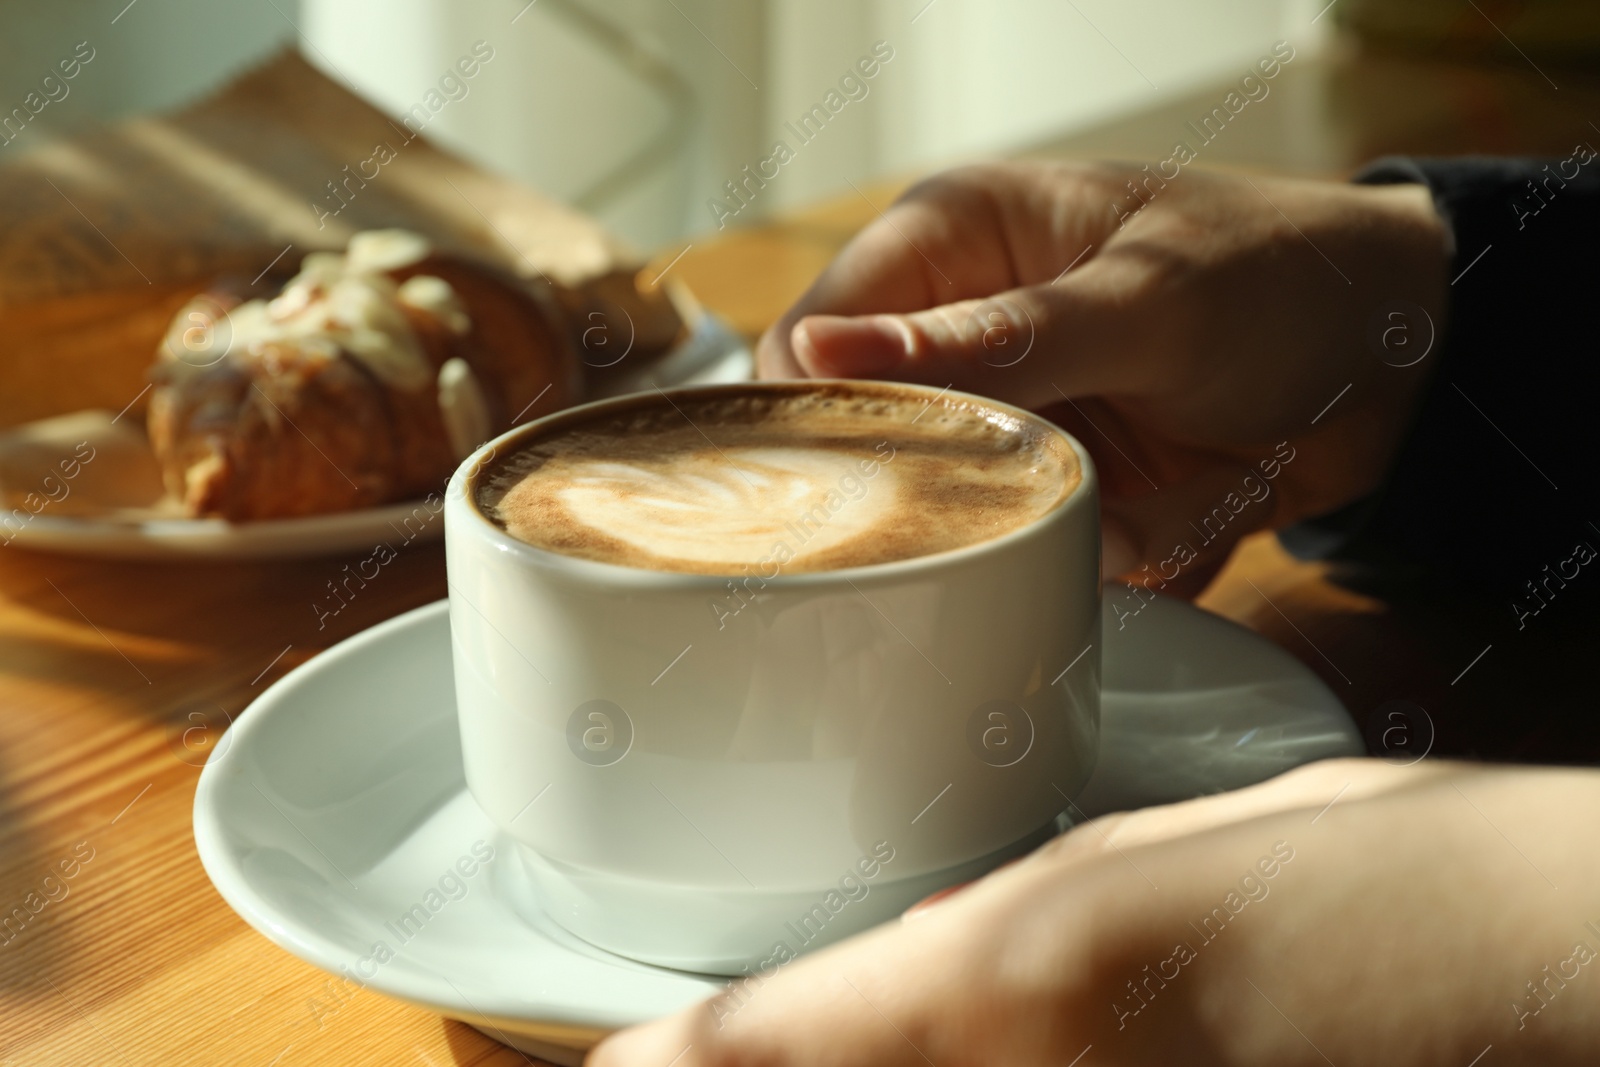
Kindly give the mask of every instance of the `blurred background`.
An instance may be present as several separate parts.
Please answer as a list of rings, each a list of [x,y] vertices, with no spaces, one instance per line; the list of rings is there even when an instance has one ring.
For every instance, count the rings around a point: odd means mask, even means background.
[[[1560,74],[1588,61],[1600,32],[1600,4],[1559,0],[1080,0],[592,0],[133,0],[49,5],[0,1],[0,101],[19,102],[48,68],[40,65],[87,39],[97,49],[95,77],[83,79],[6,150],[8,159],[85,123],[166,109],[190,102],[287,45],[398,118],[480,39],[496,57],[426,131],[441,146],[588,211],[642,250],[656,250],[723,224],[744,224],[881,177],[905,175],[974,156],[1025,153],[1097,129],[1109,133],[1082,146],[1148,160],[1164,158],[1183,123],[1167,120],[1145,131],[1138,122],[1192,98],[1199,116],[1280,39],[1294,48],[1294,91],[1233,141],[1272,145],[1267,163],[1315,172],[1338,168],[1353,148],[1337,138],[1342,121],[1366,99],[1361,137],[1381,131],[1383,110],[1413,107],[1461,71],[1396,70],[1391,57],[1446,64],[1504,64],[1529,91],[1554,91]],[[882,41],[894,58],[803,148],[788,129]],[[707,203],[726,196],[725,183],[768,157],[777,139],[800,150],[733,220]],[[1468,83],[1453,102],[1488,122],[1495,102]],[[1357,76],[1311,80],[1305,71],[1332,64]],[[1238,143],[1216,162],[1250,162],[1248,144]]]

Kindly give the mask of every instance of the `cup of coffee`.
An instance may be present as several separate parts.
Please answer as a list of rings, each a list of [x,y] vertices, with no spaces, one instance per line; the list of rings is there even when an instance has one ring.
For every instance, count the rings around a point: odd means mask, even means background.
[[[455,680],[467,783],[478,804],[514,843],[545,912],[579,938],[637,960],[712,974],[762,970],[894,916],[931,891],[975,877],[1044,840],[1094,766],[1099,720],[1099,539],[1095,471],[1085,450],[1067,434],[1031,413],[979,397],[909,385],[847,380],[739,384],[638,394],[573,408],[516,428],[480,449],[455,473],[445,510]]]

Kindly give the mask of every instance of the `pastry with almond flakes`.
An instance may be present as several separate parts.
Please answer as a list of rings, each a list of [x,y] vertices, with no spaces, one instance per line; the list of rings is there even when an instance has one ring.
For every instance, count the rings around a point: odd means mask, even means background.
[[[344,253],[312,252],[274,300],[246,299],[221,287],[196,298],[177,314],[159,351],[147,423],[166,487],[188,515],[240,521],[324,514],[423,497],[441,490],[458,463],[480,444],[519,423],[577,401],[581,370],[560,309],[550,294],[482,264],[434,250],[425,238],[405,230],[387,230],[355,234]]]

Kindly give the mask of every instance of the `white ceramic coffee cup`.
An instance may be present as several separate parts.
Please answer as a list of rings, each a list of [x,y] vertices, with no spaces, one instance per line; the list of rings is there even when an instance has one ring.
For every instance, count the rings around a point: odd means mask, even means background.
[[[476,802],[520,849],[540,903],[555,921],[593,944],[642,961],[717,974],[768,969],[805,950],[875,925],[940,887],[972,878],[1043,840],[1093,767],[1099,722],[1099,532],[1096,476],[1090,457],[1074,439],[1031,414],[987,400],[969,399],[1051,429],[1077,455],[1082,481],[1048,513],[1011,534],[951,551],[885,564],[753,580],[731,593],[727,577],[645,570],[564,556],[520,542],[488,519],[475,504],[475,482],[492,462],[548,428],[661,398],[651,394],[592,403],[516,428],[470,456],[453,477],[445,508],[453,653],[466,778]],[[668,392],[674,399],[720,390],[795,388],[790,384],[717,386]]]

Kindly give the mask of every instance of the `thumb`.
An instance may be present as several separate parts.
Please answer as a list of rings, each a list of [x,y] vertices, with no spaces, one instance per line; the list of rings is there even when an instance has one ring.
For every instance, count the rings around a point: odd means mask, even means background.
[[[952,1063],[928,1038],[939,1004],[959,1004],[966,991],[959,968],[945,965],[962,944],[948,927],[936,935],[906,937],[902,925],[883,926],[817,952],[734,980],[712,998],[665,1018],[612,1035],[590,1052],[584,1067],[867,1067],[923,1067],[927,1062]]]
[[[1102,499],[1103,569],[1108,579],[1118,575],[1135,575],[1141,584],[1182,597],[1195,597],[1216,573],[1242,538],[1270,525],[1277,502],[1273,488],[1248,467],[1225,462],[1175,484],[1135,497]]]
[[[982,300],[966,300],[912,313],[856,316],[811,315],[798,320],[791,333],[791,347],[801,368],[812,377],[881,378],[952,387],[1024,406],[1037,406],[1065,395],[1090,395],[1136,391],[1150,375],[1135,354],[1150,347],[1139,344],[1139,317],[1117,309],[1097,293],[1098,286],[1076,276],[1091,272],[1092,264],[1056,283],[1013,289]]]

